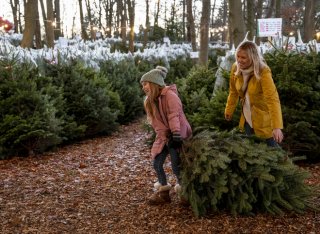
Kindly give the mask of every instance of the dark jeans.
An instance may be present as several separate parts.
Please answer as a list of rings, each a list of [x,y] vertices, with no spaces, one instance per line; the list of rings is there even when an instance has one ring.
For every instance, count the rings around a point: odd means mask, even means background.
[[[156,172],[158,179],[159,183],[161,183],[161,185],[167,185],[167,180],[165,172],[163,166],[166,158],[169,153],[171,157],[171,164],[173,172],[175,175],[177,179],[179,184],[180,184],[180,167],[181,161],[179,153],[175,148],[171,147],[168,147],[172,144],[167,144],[169,145],[165,145],[161,153],[156,156],[153,162],[153,166]]]
[[[266,139],[266,144],[271,147],[280,147],[276,141],[275,141],[273,137],[269,138]],[[245,131],[245,133],[249,136],[254,134],[254,129],[250,127],[250,126],[246,121],[244,125]]]

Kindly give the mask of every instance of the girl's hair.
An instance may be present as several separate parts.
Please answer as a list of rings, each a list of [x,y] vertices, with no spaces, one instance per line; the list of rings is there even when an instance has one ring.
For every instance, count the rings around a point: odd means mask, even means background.
[[[244,41],[238,46],[236,51],[235,56],[236,62],[237,60],[237,55],[239,51],[239,50],[243,50],[247,52],[248,55],[250,60],[252,61],[254,74],[257,79],[260,79],[261,76],[260,75],[262,71],[263,68],[267,66],[266,62],[265,61],[261,55],[258,47],[254,42],[250,41]],[[240,72],[240,68],[238,65],[235,73],[237,76]]]
[[[149,93],[144,102],[144,107],[147,114],[147,117],[150,122],[155,116],[156,111],[157,109],[156,105],[158,105],[157,100],[157,99],[161,92],[163,88],[163,87],[151,82],[149,82],[149,86],[150,88]],[[147,82],[146,80],[145,82]]]

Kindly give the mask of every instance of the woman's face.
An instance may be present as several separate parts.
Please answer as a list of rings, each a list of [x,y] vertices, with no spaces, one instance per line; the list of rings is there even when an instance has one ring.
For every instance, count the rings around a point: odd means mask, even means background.
[[[237,54],[237,62],[241,70],[242,69],[246,69],[250,67],[252,63],[251,59],[249,57],[247,52],[243,50],[240,49]]]
[[[147,97],[148,95],[148,94],[150,91],[150,83],[148,82],[144,82],[146,81],[142,82],[142,89],[145,93]]]

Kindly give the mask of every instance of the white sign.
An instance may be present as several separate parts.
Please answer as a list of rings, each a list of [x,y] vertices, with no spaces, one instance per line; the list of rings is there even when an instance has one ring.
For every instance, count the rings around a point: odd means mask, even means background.
[[[68,47],[68,40],[67,39],[63,37],[59,37],[58,41],[59,43],[59,47],[61,48]]]
[[[96,32],[96,38],[100,38],[102,36],[101,32]]]
[[[195,52],[190,52],[190,58],[195,58],[193,59],[199,58],[199,52],[197,51]]]
[[[281,36],[282,32],[282,18],[269,18],[265,19],[258,19],[258,36],[261,37],[277,36]]]
[[[167,44],[168,45],[170,45],[170,41],[169,37],[164,37],[163,40],[163,42]]]

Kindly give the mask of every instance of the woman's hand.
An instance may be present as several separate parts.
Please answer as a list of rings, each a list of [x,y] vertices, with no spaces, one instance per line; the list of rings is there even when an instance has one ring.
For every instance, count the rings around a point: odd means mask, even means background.
[[[277,143],[281,143],[284,137],[282,132],[281,129],[277,128],[275,129],[273,129],[273,137]]]
[[[228,114],[225,114],[225,118],[227,121],[231,121],[232,119],[232,115]]]

